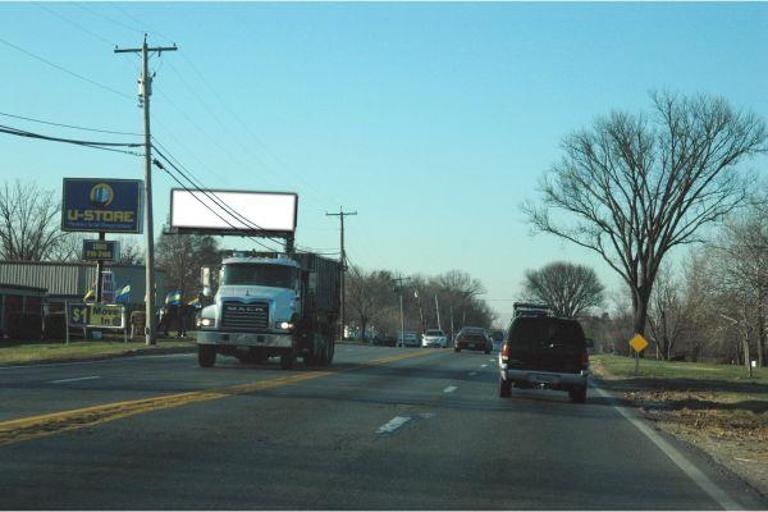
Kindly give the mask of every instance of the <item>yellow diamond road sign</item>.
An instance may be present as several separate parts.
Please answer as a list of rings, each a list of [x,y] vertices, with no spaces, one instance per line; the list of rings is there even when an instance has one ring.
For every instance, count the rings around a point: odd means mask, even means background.
[[[647,340],[641,335],[637,334],[629,341],[629,345],[637,352],[642,352],[646,347],[647,349],[648,344]]]

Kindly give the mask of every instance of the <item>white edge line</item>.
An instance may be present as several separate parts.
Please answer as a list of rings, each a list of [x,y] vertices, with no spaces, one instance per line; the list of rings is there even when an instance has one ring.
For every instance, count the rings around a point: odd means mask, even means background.
[[[633,425],[651,441],[709,496],[725,510],[745,510],[742,506],[736,502],[719,486],[708,477],[673,446],[634,414],[625,408],[614,403],[612,407],[618,411],[623,417]],[[614,396],[592,383],[592,387],[603,397],[616,400]]]
[[[450,393],[455,392],[458,388],[455,386],[448,386],[442,391],[445,393]]]
[[[375,433],[379,434],[391,433],[399,428],[412,419],[411,417],[396,416],[391,420],[377,429]]]
[[[49,381],[49,383],[56,384],[68,383],[82,381],[99,379],[102,377],[98,376],[85,376],[87,377],[82,377],[65,379],[55,380],[53,381]]]

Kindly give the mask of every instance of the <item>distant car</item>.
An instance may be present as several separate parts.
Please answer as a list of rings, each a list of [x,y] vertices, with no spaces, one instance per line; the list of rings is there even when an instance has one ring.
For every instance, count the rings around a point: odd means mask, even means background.
[[[398,333],[398,346],[405,347],[419,347],[420,343],[419,338],[417,333],[412,331],[406,331],[402,333]]]
[[[397,341],[395,337],[388,335],[376,334],[373,339],[373,344],[383,346],[395,346]]]
[[[454,352],[460,352],[461,350],[468,349],[482,351],[487,354],[489,354],[493,347],[493,342],[485,329],[477,327],[463,327],[456,336],[454,343]]]
[[[490,335],[493,341],[493,351],[497,352],[501,350],[502,345],[504,337],[504,331],[499,329],[490,331]]]
[[[448,342],[447,338],[445,334],[442,330],[436,329],[428,329],[422,337],[422,347],[435,347],[446,348]]]
[[[575,320],[556,317],[545,314],[538,315],[520,314],[513,319],[499,358],[500,377],[499,382],[499,397],[510,397],[512,385],[519,388],[546,388],[568,392],[571,401],[578,403],[586,403],[589,369],[588,347],[591,342],[585,338],[581,325]]]

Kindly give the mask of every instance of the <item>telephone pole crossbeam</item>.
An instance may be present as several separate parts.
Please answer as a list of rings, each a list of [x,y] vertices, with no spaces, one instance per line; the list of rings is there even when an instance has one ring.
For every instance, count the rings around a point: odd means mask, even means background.
[[[145,234],[146,252],[145,256],[146,284],[146,300],[145,341],[148,346],[156,344],[155,335],[155,297],[154,260],[154,238],[152,200],[151,168],[152,162],[151,153],[150,102],[152,77],[149,73],[149,52],[157,52],[159,56],[163,51],[177,51],[176,45],[169,47],[149,47],[147,43],[147,35],[145,34],[142,46],[138,48],[129,48],[121,49],[115,46],[114,53],[140,53],[142,57],[142,74],[139,81],[140,85],[140,95],[144,112],[145,177],[145,194],[144,198],[145,218]]]
[[[347,263],[345,250],[344,223],[345,216],[356,216],[358,211],[350,212],[344,212],[341,206],[338,213],[330,213],[326,212],[326,216],[335,216],[340,218],[340,264],[341,262],[340,274],[340,339],[344,339],[345,319],[345,273],[347,269]],[[365,337],[365,332],[361,334]]]

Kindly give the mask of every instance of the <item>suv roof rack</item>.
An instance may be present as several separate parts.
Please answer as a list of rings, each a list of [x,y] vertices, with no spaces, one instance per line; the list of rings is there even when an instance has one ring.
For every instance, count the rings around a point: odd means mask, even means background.
[[[552,307],[546,304],[537,303],[515,302],[514,301],[513,306],[514,317],[525,316],[553,316],[554,313]]]

